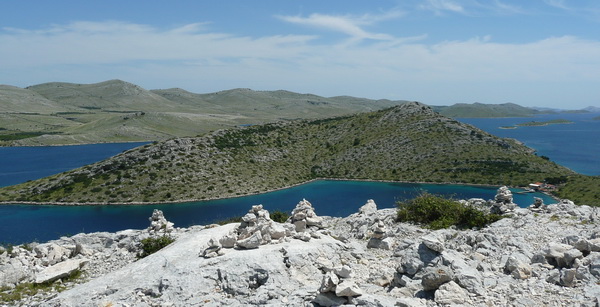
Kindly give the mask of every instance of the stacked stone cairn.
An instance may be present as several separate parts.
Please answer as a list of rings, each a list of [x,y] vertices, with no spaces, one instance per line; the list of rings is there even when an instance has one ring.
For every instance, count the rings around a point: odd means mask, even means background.
[[[267,244],[273,241],[278,242],[285,239],[293,230],[293,226],[277,223],[272,220],[268,211],[264,209],[262,205],[255,205],[249,210],[247,214],[242,217],[242,221],[238,227],[219,239],[213,238],[209,241],[208,246],[200,255],[206,258],[211,258],[225,254],[222,248],[253,249],[257,248],[261,245]]]
[[[318,290],[318,294],[312,302],[322,306],[338,306],[350,303],[352,303],[353,298],[363,295],[363,291],[352,278],[352,271],[350,267],[344,264],[342,267],[331,269],[326,272],[322,279],[321,285]]]
[[[504,186],[498,189],[495,199],[491,203],[490,213],[501,214],[505,214],[513,211],[519,206],[513,202],[513,197],[512,193],[508,187]]]
[[[528,208],[531,210],[535,212],[541,212],[545,209],[545,205],[542,198],[534,197],[534,203]]]
[[[154,208],[152,215],[149,219],[151,225],[146,229],[151,234],[166,234],[171,232],[174,230],[173,223],[166,220],[162,211]]]
[[[256,205],[251,208],[247,214],[242,217],[242,221],[239,226],[228,234],[219,239],[214,238],[210,240],[206,249],[201,252],[201,257],[210,258],[225,254],[222,248],[253,249],[265,244],[282,242],[291,238],[298,239],[304,241],[309,241],[313,238],[321,238],[317,231],[323,228],[322,224],[323,219],[315,214],[313,206],[306,199],[299,202],[286,223],[281,224],[272,220],[268,211],[264,209],[262,205]]]
[[[287,220],[291,222],[294,226],[295,233],[293,238],[305,241],[310,241],[311,238],[319,238],[320,236],[317,231],[323,228],[323,220],[321,217],[317,216],[311,203],[304,199],[300,201],[292,212],[291,217]]]

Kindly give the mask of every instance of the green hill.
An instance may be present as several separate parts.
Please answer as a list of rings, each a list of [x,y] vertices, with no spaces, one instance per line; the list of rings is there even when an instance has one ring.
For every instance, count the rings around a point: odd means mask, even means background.
[[[154,90],[150,91],[133,84],[118,80],[111,80],[94,84],[48,83],[33,86],[23,89],[10,86],[0,86],[0,145],[43,145],[164,140],[175,137],[195,136],[219,129],[236,127],[240,125],[257,124],[294,119],[314,119],[377,110],[404,103],[403,101],[373,100],[349,97],[337,97],[327,98],[309,94],[301,94],[285,91],[254,91],[247,89],[237,89],[208,94],[196,94],[180,89]]]
[[[476,103],[470,104],[460,103],[449,106],[438,106],[432,107],[439,113],[446,116],[456,118],[477,118],[484,117],[482,118],[503,117],[528,117],[537,114],[541,114],[542,112],[532,108],[523,107],[514,103],[494,104],[488,104]]]
[[[65,173],[15,186],[0,189],[0,201],[15,201],[103,203],[158,202],[220,198],[261,192],[305,182],[315,178],[338,178],[407,181],[416,182],[445,182],[514,185],[523,185],[549,177],[557,177],[574,174],[565,168],[534,155],[532,150],[513,140],[498,138],[474,127],[440,115],[427,106],[413,102],[383,110],[349,116],[307,121],[281,122],[213,132],[201,137],[172,139],[134,149],[104,161]]]

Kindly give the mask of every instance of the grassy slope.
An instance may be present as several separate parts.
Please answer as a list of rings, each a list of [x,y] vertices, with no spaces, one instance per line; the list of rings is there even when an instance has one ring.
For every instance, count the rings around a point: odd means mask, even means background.
[[[351,116],[311,121],[299,121],[262,125],[216,132],[203,137],[174,139],[134,149],[110,159],[69,172],[0,190],[0,201],[102,202],[171,201],[225,197],[255,193],[288,186],[319,177],[432,182],[451,182],[520,185],[550,177],[573,174],[568,170],[534,155],[530,149],[511,140],[497,138],[471,126],[436,114],[429,107],[416,103],[409,103],[394,108]]]
[[[380,109],[403,103],[402,101],[373,100],[349,97],[339,97],[327,98],[309,94],[301,94],[284,91],[254,91],[246,89],[237,89],[208,94],[195,94],[179,89],[155,90],[149,91],[133,84],[117,80],[112,80],[94,84],[48,83],[32,86],[25,89],[8,86],[0,86],[0,145],[47,145],[131,141],[165,140],[174,137],[195,136],[219,129],[235,127],[244,124],[257,124],[289,119],[324,118]],[[41,135],[3,143],[1,139],[10,139],[25,132]],[[145,116],[135,116],[143,112]]]
[[[577,204],[581,205],[586,204],[584,205],[600,206],[600,176],[589,176],[577,174],[568,177],[568,182],[565,184],[560,186],[559,190],[555,192],[555,195],[561,198],[573,200]]]

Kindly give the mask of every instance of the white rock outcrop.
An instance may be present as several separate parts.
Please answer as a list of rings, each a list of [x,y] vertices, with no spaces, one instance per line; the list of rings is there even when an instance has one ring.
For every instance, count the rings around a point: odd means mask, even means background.
[[[279,306],[598,306],[600,302],[600,234],[597,208],[579,207],[567,201],[546,205],[547,209],[536,212],[526,209],[514,208],[510,216],[481,229],[446,229],[433,231],[411,224],[395,222],[395,209],[372,210],[374,203],[368,202],[360,211],[345,218],[319,217],[321,222],[311,226],[303,216],[310,216],[310,208],[303,200],[296,211],[296,218],[282,224],[271,221],[267,212],[260,206],[253,206],[242,223],[213,227],[198,226],[185,229],[174,229],[171,235],[177,240],[158,252],[136,261],[136,242],[151,235],[145,230],[130,230],[117,233],[82,234],[42,244],[29,249],[18,247],[0,254],[0,280],[7,285],[24,282],[33,282],[46,269],[59,265],[76,264],[86,277],[75,286],[72,282],[65,283],[70,289],[59,294],[39,294],[14,303],[19,306],[94,306],[111,304],[117,306],[241,306],[254,305]],[[372,238],[394,239],[390,249],[367,247]],[[304,220],[307,224],[303,232],[296,232],[296,222]],[[59,253],[65,259],[53,265],[48,265]],[[308,235],[309,240],[295,239],[298,234]],[[49,258],[50,250],[58,251]],[[88,258],[89,264],[81,266]]]

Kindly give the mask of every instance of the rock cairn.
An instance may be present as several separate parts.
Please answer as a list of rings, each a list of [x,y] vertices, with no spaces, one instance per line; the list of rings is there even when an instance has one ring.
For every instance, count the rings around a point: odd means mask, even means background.
[[[297,205],[293,210],[291,216],[291,223],[294,224],[296,232],[304,232],[311,228],[314,229],[318,229],[322,228],[322,224],[323,220],[321,217],[317,216],[311,203],[304,199],[297,204]]]
[[[159,234],[161,233],[166,234],[172,232],[174,229],[174,223],[167,221],[162,211],[154,208],[152,215],[149,219],[151,225],[147,229],[148,232],[152,234]]]
[[[508,187],[504,186],[498,189],[490,209],[491,213],[499,214],[503,214],[508,213],[513,211],[519,206],[513,202],[513,197],[512,193]]]
[[[367,244],[367,248],[376,248],[389,250],[392,249],[393,242],[393,238],[387,236],[388,229],[384,221],[377,218],[375,222],[371,228],[372,230],[372,234]]]
[[[316,215],[312,206],[307,200],[303,199],[297,205],[286,223],[278,223],[272,220],[268,211],[264,209],[262,205],[255,205],[242,217],[242,221],[238,227],[225,236],[218,239],[212,239],[208,242],[208,246],[199,255],[206,258],[216,257],[224,254],[223,248],[250,249],[254,249],[266,244],[281,242],[292,238],[301,240],[307,242],[314,238],[320,238],[321,234],[318,232],[323,229],[323,218]]]
[[[348,304],[352,302],[353,298],[363,295],[363,291],[352,278],[352,269],[348,266],[342,266],[329,271],[323,275],[321,284],[318,290],[318,293],[313,302],[321,306],[338,306]]]
[[[272,220],[268,211],[264,209],[262,205],[255,205],[249,210],[247,214],[242,217],[242,221],[238,227],[219,239],[214,238],[209,241],[208,246],[205,250],[201,252],[201,256],[208,258],[219,256],[224,254],[223,248],[254,249],[262,245],[268,244],[272,242],[278,242],[290,236],[294,230],[292,224],[281,224]]]

